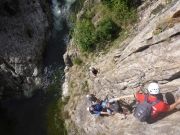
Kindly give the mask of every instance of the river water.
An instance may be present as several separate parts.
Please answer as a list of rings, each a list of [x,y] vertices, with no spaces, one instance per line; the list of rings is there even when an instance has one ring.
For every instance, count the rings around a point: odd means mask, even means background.
[[[58,121],[58,106],[57,108],[58,101],[61,95],[61,85],[63,81],[63,72],[64,64],[62,55],[64,54],[68,40],[68,33],[69,31],[66,17],[67,18],[69,11],[70,5],[74,2],[71,0],[52,0],[52,9],[54,25],[51,37],[46,48],[43,62],[44,64],[44,89],[38,90],[35,92],[31,98],[17,99],[5,100],[1,102],[0,107],[0,135],[62,135],[66,132],[57,129],[59,128],[62,129],[65,127],[58,127],[63,125],[63,120]]]

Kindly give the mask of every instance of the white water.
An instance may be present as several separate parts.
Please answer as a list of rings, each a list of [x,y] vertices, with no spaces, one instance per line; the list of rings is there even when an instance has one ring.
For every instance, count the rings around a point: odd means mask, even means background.
[[[64,63],[63,62],[63,56],[66,46],[67,45],[69,41],[68,28],[68,19],[70,12],[70,8],[74,1],[76,0],[64,0],[66,1],[60,0],[52,0],[52,4],[53,22],[53,27],[52,36],[50,41],[47,47],[47,50],[45,60],[46,62],[44,70],[43,84],[44,88],[46,88],[52,83],[53,83],[52,77],[55,72],[59,70],[63,70]]]
[[[71,6],[75,1],[76,0],[65,0],[65,4],[63,5],[61,5],[60,1],[56,0],[52,0],[52,8],[54,19],[53,17],[54,21],[54,28],[57,30],[61,30],[62,28],[62,23],[63,23],[62,21],[67,19],[67,18],[69,15],[69,10]]]

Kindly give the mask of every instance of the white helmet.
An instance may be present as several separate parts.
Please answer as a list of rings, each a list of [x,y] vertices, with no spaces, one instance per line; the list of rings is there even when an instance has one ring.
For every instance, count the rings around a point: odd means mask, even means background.
[[[150,94],[159,94],[160,92],[159,85],[156,83],[150,83],[148,87],[148,90]]]

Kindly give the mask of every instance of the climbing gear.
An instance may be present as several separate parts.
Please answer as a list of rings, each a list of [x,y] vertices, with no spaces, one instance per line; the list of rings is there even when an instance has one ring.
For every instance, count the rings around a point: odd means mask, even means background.
[[[150,94],[159,94],[160,92],[159,85],[156,83],[150,83],[148,87],[148,90]]]
[[[103,100],[102,104],[103,108],[105,108],[106,108],[107,112],[109,112],[111,114],[116,113],[114,112],[118,113],[122,113],[123,111],[122,107],[119,102],[120,101],[115,100],[115,98],[113,97],[109,97],[109,96],[108,94],[104,100]],[[105,103],[105,107],[104,107],[104,106]]]
[[[150,119],[151,117],[152,106],[153,106],[161,101],[157,99],[157,100],[151,103],[148,102],[148,95],[145,95],[145,99],[143,103],[138,103],[134,111],[134,116],[139,120],[142,122],[144,122]]]

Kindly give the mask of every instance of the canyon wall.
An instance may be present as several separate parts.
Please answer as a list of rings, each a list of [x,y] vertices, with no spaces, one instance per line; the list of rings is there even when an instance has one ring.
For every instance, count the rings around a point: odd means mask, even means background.
[[[44,48],[49,37],[51,33],[51,24],[52,20],[51,16],[50,5],[51,4],[50,0],[1,0],[0,3],[0,79],[0,98],[13,97],[18,97],[23,95],[30,96],[32,91],[37,88],[41,87],[41,75],[42,59]]]
[[[139,17],[140,19],[137,25],[134,29],[134,33],[124,41],[120,43],[118,49],[112,49],[106,54],[99,54],[96,58],[92,58],[91,61],[85,61],[85,64],[79,66],[77,65],[69,66],[69,59],[79,55],[78,49],[73,48],[73,43],[70,44],[69,49],[65,55],[65,62],[67,65],[65,72],[66,72],[65,93],[70,97],[65,109],[68,115],[66,120],[66,124],[68,128],[69,134],[74,134],[101,135],[123,135],[121,134],[129,135],[131,134],[136,135],[144,134],[143,135],[153,134],[168,135],[172,134],[178,135],[180,131],[179,127],[180,125],[180,111],[175,112],[152,124],[138,122],[130,113],[125,120],[122,114],[118,114],[108,117],[93,117],[86,109],[89,104],[86,98],[86,94],[91,93],[95,94],[99,98],[103,99],[107,95],[116,97],[135,93],[133,87],[144,84],[145,91],[150,81],[156,81],[159,83],[162,93],[172,92],[176,100],[176,98],[180,97],[180,45],[180,1],[175,0],[168,4],[164,1],[160,0],[156,1],[148,1],[148,0],[139,7]],[[99,71],[96,78],[90,75],[89,68],[90,66],[97,68]]]

